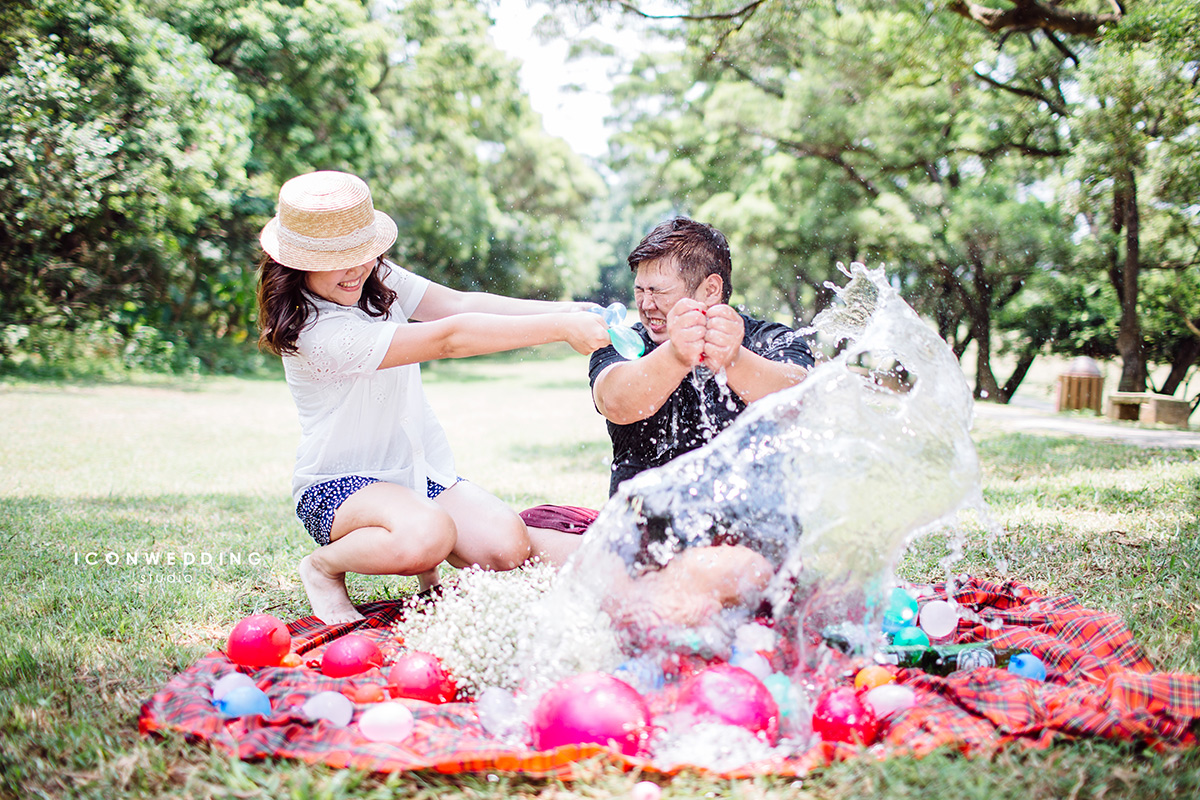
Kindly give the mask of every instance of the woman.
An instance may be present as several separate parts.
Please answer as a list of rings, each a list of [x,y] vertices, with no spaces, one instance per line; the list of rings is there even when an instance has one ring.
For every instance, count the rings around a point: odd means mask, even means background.
[[[375,210],[367,184],[351,174],[323,171],[292,178],[280,189],[278,213],[262,230],[260,240],[265,254],[259,275],[258,297],[262,347],[281,356],[302,428],[293,484],[297,513],[320,547],[301,561],[300,576],[315,615],[328,625],[360,619],[346,592],[345,573],[419,575],[423,591],[437,584],[437,566],[445,559],[455,566],[478,565],[497,570],[511,569],[544,549],[554,553],[561,545],[552,538],[571,535],[538,530],[533,537],[515,512],[483,489],[457,477],[448,443],[421,388],[419,362],[464,357],[563,340],[585,355],[609,343],[604,321],[581,304],[523,300],[478,292],[460,293],[404,270],[383,257],[397,237],[397,226],[387,215]]]

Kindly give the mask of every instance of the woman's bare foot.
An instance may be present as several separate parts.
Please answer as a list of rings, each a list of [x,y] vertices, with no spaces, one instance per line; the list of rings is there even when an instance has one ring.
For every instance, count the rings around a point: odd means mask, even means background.
[[[438,566],[424,573],[418,574],[419,592],[423,593],[435,587],[440,585],[440,574]]]
[[[330,575],[313,563],[313,555],[309,554],[299,563],[299,572],[301,581],[313,610],[313,615],[327,625],[356,621],[364,618],[351,603],[345,585],[345,574]]]

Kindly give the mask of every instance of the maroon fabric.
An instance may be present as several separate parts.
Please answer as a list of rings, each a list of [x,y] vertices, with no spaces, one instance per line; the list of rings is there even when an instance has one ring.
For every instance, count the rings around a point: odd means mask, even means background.
[[[920,756],[940,747],[952,747],[969,756],[987,756],[1009,743],[1041,749],[1063,739],[1086,737],[1143,743],[1159,749],[1197,746],[1200,729],[1200,676],[1155,671],[1121,619],[1111,613],[1083,608],[1071,597],[1041,597],[1022,584],[964,579],[954,590],[955,599],[997,626],[962,621],[954,638],[958,642],[988,641],[998,648],[1022,647],[1045,661],[1050,674],[1043,684],[994,668],[980,668],[943,677],[911,669],[899,670],[897,679],[915,691],[917,705],[886,720],[870,757],[904,754]],[[403,602],[386,600],[361,606],[366,621],[327,627],[311,616],[291,623],[292,651],[308,659],[304,667],[247,669],[232,664],[222,652],[213,652],[176,677],[144,705],[139,719],[142,733],[173,729],[205,740],[244,759],[286,758],[380,772],[429,769],[452,773],[497,770],[571,778],[593,773],[594,765],[577,769],[577,762],[599,755],[621,768],[656,771],[652,764],[599,745],[568,746],[541,752],[491,739],[480,723],[473,702],[434,704],[405,700],[417,720],[413,735],[400,745],[369,742],[354,722],[343,728],[309,722],[298,709],[315,692],[332,689],[349,694],[367,684],[385,685],[387,677],[380,668],[339,680],[321,675],[319,658],[327,643],[352,631],[376,640],[388,656],[403,647]],[[251,674],[272,701],[271,715],[223,720],[211,702],[212,687],[220,677],[239,670]],[[745,765],[722,775],[731,778],[764,774],[799,775],[829,761],[861,756],[862,751],[850,745],[824,743],[793,756]],[[852,683],[853,669],[838,669],[845,683]],[[927,589],[926,597],[943,596],[944,586]],[[367,708],[358,704],[355,719]]]
[[[596,519],[599,512],[593,509],[573,506],[555,505],[540,505],[520,512],[520,516],[527,526],[578,534],[584,533]]]

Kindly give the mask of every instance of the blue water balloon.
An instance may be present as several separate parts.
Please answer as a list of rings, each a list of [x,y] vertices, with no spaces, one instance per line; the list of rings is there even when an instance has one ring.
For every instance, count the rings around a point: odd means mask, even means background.
[[[270,701],[266,693],[256,686],[238,686],[227,692],[216,704],[218,710],[226,719],[260,714],[265,716],[271,713]]]
[[[882,621],[882,628],[884,632],[893,634],[901,629],[915,624],[919,608],[915,599],[899,586],[892,590]]]
[[[621,324],[625,318],[627,311],[626,306],[618,302],[614,302],[604,309],[604,316],[606,321],[609,326],[616,326]]]
[[[1039,658],[1030,653],[1019,653],[1011,657],[1008,666],[1008,671],[1034,681],[1045,681],[1047,674],[1046,666]]]
[[[623,681],[644,694],[663,689],[665,678],[662,668],[652,659],[647,657],[638,657],[625,661],[612,671],[613,676]]]

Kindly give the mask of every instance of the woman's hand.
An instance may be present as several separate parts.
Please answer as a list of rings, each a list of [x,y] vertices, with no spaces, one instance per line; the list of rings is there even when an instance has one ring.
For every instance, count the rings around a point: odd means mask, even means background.
[[[569,345],[579,353],[586,355],[611,343],[608,331],[607,325],[600,315],[593,313],[573,312],[565,315],[567,324],[564,339]]]

